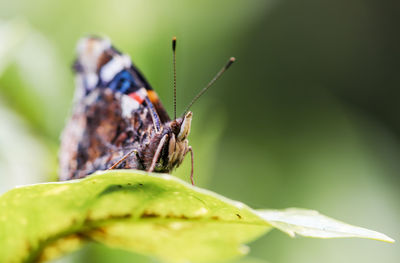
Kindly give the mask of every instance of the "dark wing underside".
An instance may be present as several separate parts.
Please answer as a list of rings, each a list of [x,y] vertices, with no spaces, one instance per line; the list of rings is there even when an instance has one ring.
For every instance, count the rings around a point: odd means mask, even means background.
[[[60,153],[60,180],[66,180],[76,178],[81,178],[98,170],[105,170],[109,168],[119,160],[127,153],[134,149],[140,151],[141,147],[149,144],[151,135],[154,132],[152,119],[147,107],[140,105],[139,109],[133,112],[130,117],[123,117],[121,96],[106,89],[95,88],[79,105],[75,107],[74,112],[62,135],[62,141]],[[124,164],[123,168],[139,169],[143,169],[143,165],[140,160],[136,155],[132,155]]]
[[[91,37],[81,40],[78,46],[78,58],[74,66],[77,78],[77,94],[72,116],[63,133],[60,154],[60,179],[64,180],[83,177],[97,170],[103,170],[110,167],[132,149],[138,149],[149,143],[149,137],[154,131],[154,117],[151,109],[154,108],[161,124],[168,122],[170,118],[159,100],[157,95],[143,76],[126,55],[121,54],[104,39]],[[124,168],[144,169],[138,157],[133,154],[125,164]]]

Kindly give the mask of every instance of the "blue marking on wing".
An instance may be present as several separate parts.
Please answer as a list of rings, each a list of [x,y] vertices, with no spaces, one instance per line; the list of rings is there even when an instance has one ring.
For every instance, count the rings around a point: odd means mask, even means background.
[[[139,87],[136,82],[134,76],[127,70],[123,70],[115,76],[113,80],[111,80],[108,86],[110,88],[114,91],[120,92],[124,94],[128,94],[136,91],[140,88]]]
[[[135,78],[135,77],[132,73],[127,70],[122,70],[122,71],[118,73],[108,85],[108,87],[112,89],[113,91],[120,92],[124,94],[129,94],[136,91],[141,87],[136,83]],[[159,117],[157,111],[154,106],[149,99],[146,95],[145,100],[147,106],[150,111],[153,121],[156,132],[160,131],[161,127],[161,122]],[[140,84],[140,79],[139,82]]]

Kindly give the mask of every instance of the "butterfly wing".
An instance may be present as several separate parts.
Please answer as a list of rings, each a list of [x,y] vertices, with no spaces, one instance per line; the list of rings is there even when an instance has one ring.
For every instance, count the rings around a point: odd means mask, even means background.
[[[96,37],[89,37],[81,39],[78,45],[78,61],[73,65],[78,74],[81,95],[87,94],[97,87],[105,87],[117,92],[130,96],[135,99],[141,104],[148,99],[154,107],[162,124],[170,121],[168,114],[160,101],[157,94],[139,70],[133,64],[128,56],[119,52],[116,48],[112,46],[109,40]]]
[[[78,58],[74,65],[77,83],[74,108],[72,116],[63,133],[60,154],[60,179],[64,180],[83,177],[97,170],[103,170],[108,168],[126,153],[133,149],[137,149],[148,143],[149,138],[155,127],[169,121],[169,117],[154,91],[143,76],[135,67],[127,56],[122,54],[112,46],[108,40],[95,37],[81,39],[78,45]],[[125,164],[125,168],[131,168],[142,169],[140,160],[134,156]]]

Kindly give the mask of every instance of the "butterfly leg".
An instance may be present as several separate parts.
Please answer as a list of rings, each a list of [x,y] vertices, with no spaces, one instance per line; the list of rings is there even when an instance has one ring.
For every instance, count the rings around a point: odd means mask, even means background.
[[[189,146],[188,149],[189,152],[190,150],[191,158],[191,173],[190,177],[192,185],[196,185],[194,183],[194,157],[193,150],[191,146]]]
[[[153,172],[157,161],[160,156],[161,152],[161,151],[168,137],[168,134],[165,134],[161,139],[157,147],[155,154],[154,154],[150,168],[148,170],[149,172]]]
[[[125,160],[133,153],[135,153],[138,157],[138,152],[135,148],[134,150],[132,150],[126,154],[118,161],[109,168],[106,170],[110,170],[114,169]]]

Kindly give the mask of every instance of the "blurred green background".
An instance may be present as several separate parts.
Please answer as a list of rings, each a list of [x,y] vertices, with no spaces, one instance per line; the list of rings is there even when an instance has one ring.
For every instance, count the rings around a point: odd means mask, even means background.
[[[177,35],[178,113],[182,111],[190,100],[213,76],[230,56],[237,56],[237,62],[193,108],[194,118],[190,140],[195,152],[195,178],[197,185],[244,202],[255,208],[275,208],[298,207],[314,209],[343,221],[381,231],[400,241],[400,179],[400,111],[399,36],[398,30],[400,5],[398,1],[346,0],[330,1],[306,0],[140,1],[117,0],[63,1],[10,1],[0,0],[0,194],[16,185],[53,180],[57,178],[57,155],[60,134],[69,114],[74,87],[73,75],[71,69],[77,39],[89,33],[108,36],[119,49],[129,54],[159,94],[168,111],[172,113],[172,66],[171,37]],[[398,245],[358,239],[341,240],[291,239],[278,231],[274,232],[250,244],[251,254],[237,262],[400,262],[400,250]],[[99,245],[92,245],[57,262],[155,262],[154,259],[106,248]],[[190,168],[187,161],[175,174],[187,180]]]

